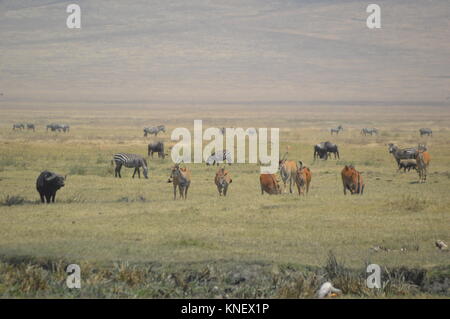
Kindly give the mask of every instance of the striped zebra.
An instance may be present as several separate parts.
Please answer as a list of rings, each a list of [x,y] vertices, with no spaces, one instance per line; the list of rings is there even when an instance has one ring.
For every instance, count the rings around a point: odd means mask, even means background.
[[[215,164],[219,165],[219,163],[226,162],[227,162],[230,166],[232,162],[231,153],[227,150],[223,150],[223,151],[215,152],[214,152],[210,155],[206,161],[206,165],[215,165]]]
[[[143,129],[144,133],[144,137],[148,136],[146,135],[150,135],[154,134],[156,137],[158,133],[162,131],[163,132],[165,132],[165,128],[166,129],[164,125],[158,125],[160,126],[152,127],[147,127]]]
[[[140,177],[140,167],[144,168],[143,169],[143,174],[146,179],[148,178],[148,170],[147,161],[141,156],[136,154],[120,153],[116,153],[113,158],[112,165],[114,162],[116,166],[115,169],[115,176],[121,178],[121,173],[120,173],[122,166],[129,168],[135,168],[132,178],[134,178],[137,171],[139,179]]]
[[[342,126],[342,125],[337,126],[339,127],[333,128],[330,129],[331,135],[333,135],[333,133],[336,133],[337,136],[341,130],[342,131],[344,130]]]
[[[361,135],[364,135],[365,136],[369,134],[372,136],[373,134],[378,135],[378,129],[374,128],[363,128],[361,131]]]

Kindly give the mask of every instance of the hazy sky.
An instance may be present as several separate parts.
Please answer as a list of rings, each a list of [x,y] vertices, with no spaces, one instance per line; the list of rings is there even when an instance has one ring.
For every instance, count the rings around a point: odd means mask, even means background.
[[[39,0],[0,0],[0,93],[0,103],[28,102],[37,104],[48,101],[59,102],[104,102],[143,103],[162,102],[189,103],[285,101],[406,101],[416,103],[450,104],[450,6],[448,0],[343,1],[325,0],[199,0],[155,1],[83,0],[61,1]],[[366,27],[366,6],[373,1],[381,6],[382,28],[374,31]],[[82,29],[74,30],[66,28],[66,6],[71,3],[79,4],[82,11]]]

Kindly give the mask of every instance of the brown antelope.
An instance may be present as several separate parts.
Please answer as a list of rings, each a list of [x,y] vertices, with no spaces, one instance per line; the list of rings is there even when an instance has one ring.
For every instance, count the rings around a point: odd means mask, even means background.
[[[279,185],[279,182],[275,174],[260,174],[260,180],[261,192],[262,196],[265,192],[269,194],[281,194],[281,189]]]
[[[304,194],[305,192],[305,187],[306,189],[306,193],[310,192],[309,191],[309,187],[311,182],[312,174],[309,168],[304,166],[303,167],[303,162],[299,161],[299,167],[295,175],[295,183],[296,183],[299,195]]]
[[[222,194],[222,192],[225,197],[226,196],[229,184],[233,183],[232,182],[231,176],[228,171],[227,172],[224,168],[220,168],[216,173],[215,178],[215,183],[217,187],[220,197]]]
[[[287,160],[288,151],[286,151],[282,158],[279,162],[279,165],[280,175],[284,185],[283,191],[286,192],[286,185],[289,180],[289,190],[291,194],[292,192],[292,186],[295,181],[295,175],[297,171],[297,166],[296,162],[291,160]]]
[[[182,198],[187,199],[187,195],[188,189],[190,185],[191,179],[191,174],[190,170],[186,167],[182,167],[181,168],[179,164],[176,164],[173,168],[172,166],[171,174],[168,180],[168,183],[173,183],[174,196],[174,200],[176,200],[176,190],[177,186],[178,186],[181,199]]]
[[[419,151],[416,156],[417,169],[419,174],[419,182],[424,182],[426,181],[427,173],[427,168],[429,161],[429,157],[428,159],[428,164],[427,161],[425,158],[427,154],[429,156],[429,154],[427,152]]]
[[[342,179],[344,191],[344,195],[346,195],[346,190],[350,191],[352,195],[355,194],[361,194],[362,196],[364,189],[365,185],[364,183],[361,175],[352,165],[348,166],[346,165],[342,171],[341,172]]]

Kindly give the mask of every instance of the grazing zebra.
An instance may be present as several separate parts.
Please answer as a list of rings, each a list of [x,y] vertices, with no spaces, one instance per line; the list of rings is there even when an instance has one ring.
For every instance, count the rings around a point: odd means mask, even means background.
[[[31,123],[27,123],[27,130],[31,130],[31,128],[34,132],[35,130],[35,125]]]
[[[343,125],[339,125],[339,126],[335,128],[331,128],[330,133],[331,131],[331,135],[333,135],[333,133],[336,133],[337,136],[341,130],[342,131],[344,130],[342,126]]]
[[[426,135],[429,136],[433,136],[433,133],[431,129],[427,128],[421,128],[420,130],[419,128],[420,136]]]
[[[160,126],[152,127],[148,127],[144,128],[144,137],[146,137],[149,133],[150,135],[154,134],[156,137],[158,133],[162,131],[163,132],[165,132],[165,128],[166,129],[164,125],[158,125]]]
[[[140,167],[144,168],[143,169],[143,174],[146,179],[148,178],[148,168],[146,160],[141,156],[136,154],[120,153],[116,153],[113,158],[112,165],[114,162],[116,166],[115,169],[115,176],[121,178],[121,173],[120,173],[122,166],[129,168],[135,168],[132,178],[134,178],[137,171],[139,179],[140,177]]]
[[[216,155],[216,152],[214,152],[210,155],[206,161],[206,165],[215,165],[215,164],[219,165],[219,163],[226,162],[227,162],[230,166],[232,162],[231,154],[229,151],[225,150],[221,151],[219,151]]]
[[[62,124],[58,125],[59,127],[59,131],[62,130],[64,132],[69,132],[70,128],[70,126],[66,124]]]
[[[378,129],[374,128],[363,128],[361,131],[361,135],[364,135],[365,136],[369,134],[372,136],[373,134],[378,135]]]
[[[11,129],[15,130],[17,129],[21,130],[25,128],[24,124],[20,123],[15,123],[17,124],[13,124],[13,128]]]

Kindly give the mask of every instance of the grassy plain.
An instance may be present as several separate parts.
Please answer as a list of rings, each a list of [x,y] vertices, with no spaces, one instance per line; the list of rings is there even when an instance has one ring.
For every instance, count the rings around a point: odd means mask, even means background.
[[[432,269],[450,267],[450,253],[435,248],[434,243],[438,238],[450,243],[450,129],[450,109],[442,107],[394,106],[390,107],[260,106],[247,105],[201,106],[111,106],[75,107],[67,105],[63,107],[2,106],[0,110],[0,201],[0,253],[5,263],[19,256],[30,258],[46,258],[74,263],[92,263],[100,267],[109,267],[113,262],[138,264],[187,265],[230,264],[237,265],[256,264],[313,267],[324,265],[330,250],[349,268],[363,268],[367,262],[377,263],[384,267],[402,267]],[[149,159],[149,179],[131,179],[132,170],[123,168],[122,179],[114,179],[111,158],[116,151],[146,154],[149,141],[162,140],[170,145],[170,132],[176,127],[193,128],[193,119],[202,119],[204,127],[280,127],[280,153],[290,146],[289,159],[301,160],[312,169],[313,178],[309,196],[301,197],[294,193],[275,196],[261,195],[259,185],[259,166],[255,164],[236,164],[229,167],[233,180],[227,198],[219,197],[213,181],[216,168],[198,164],[188,164],[192,171],[192,184],[186,201],[173,201],[172,185],[167,183],[171,160]],[[427,142],[432,158],[427,182],[419,185],[417,172],[399,173],[385,144],[392,142],[404,146],[415,146],[419,142]],[[45,169],[68,175],[66,186],[57,193],[57,203],[53,205],[40,205],[35,187],[36,176]],[[339,172],[346,163],[353,163],[364,175],[366,187],[364,196],[344,196]],[[340,146],[341,160],[313,161],[313,145],[328,139]],[[165,124],[169,130],[157,138],[143,138],[142,127],[152,125]],[[52,122],[60,122],[72,125],[70,133],[45,132],[45,125]],[[37,126],[36,133],[11,131],[14,122],[34,122]],[[380,129],[380,136],[360,136],[361,127],[376,127]],[[432,127],[434,137],[419,138],[419,127]],[[5,206],[8,196],[21,196],[25,201],[18,205]],[[329,127],[344,125],[344,131],[338,136],[330,136]],[[0,286],[0,294],[8,295],[9,288],[4,281]],[[373,251],[374,246],[382,246],[389,250]]]

